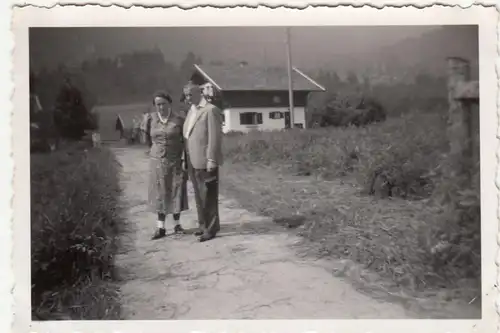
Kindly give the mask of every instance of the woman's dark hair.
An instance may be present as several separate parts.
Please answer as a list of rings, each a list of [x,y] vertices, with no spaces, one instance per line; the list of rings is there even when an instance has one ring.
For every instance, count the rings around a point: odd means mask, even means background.
[[[153,99],[153,105],[155,105],[155,98],[159,97],[164,99],[170,104],[172,104],[172,99],[170,95],[166,92],[162,91],[158,91],[154,94]]]

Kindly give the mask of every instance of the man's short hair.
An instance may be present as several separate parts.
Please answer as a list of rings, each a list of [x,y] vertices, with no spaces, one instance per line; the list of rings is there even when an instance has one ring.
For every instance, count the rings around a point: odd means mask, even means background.
[[[184,85],[182,94],[181,95],[180,101],[183,102],[185,101],[186,97],[186,92],[189,92],[194,89],[201,89],[199,85],[196,84],[191,81],[187,81],[189,82],[185,85]]]

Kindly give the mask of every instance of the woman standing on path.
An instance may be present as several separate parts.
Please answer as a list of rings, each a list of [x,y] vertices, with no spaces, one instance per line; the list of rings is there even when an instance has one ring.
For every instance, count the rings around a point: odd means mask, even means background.
[[[187,190],[187,174],[183,167],[184,141],[182,133],[184,118],[172,109],[172,99],[167,93],[159,92],[154,95],[154,105],[157,111],[152,113],[148,120],[147,126],[148,142],[150,146],[150,173],[148,199],[150,207],[157,215],[157,227],[152,239],[158,239],[166,236],[165,220],[167,215],[172,214],[175,222],[174,233],[185,233],[180,223],[180,213],[188,209]]]

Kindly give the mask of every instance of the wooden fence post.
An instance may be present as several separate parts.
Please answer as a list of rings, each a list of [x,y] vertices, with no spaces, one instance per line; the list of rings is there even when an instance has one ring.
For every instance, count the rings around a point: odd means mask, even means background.
[[[448,171],[450,176],[458,174],[469,174],[472,170],[473,162],[472,131],[471,102],[476,102],[479,100],[478,81],[470,81],[470,66],[468,61],[464,59],[456,57],[450,57],[447,59],[448,71],[448,99],[449,103],[447,136],[449,141],[449,160]]]

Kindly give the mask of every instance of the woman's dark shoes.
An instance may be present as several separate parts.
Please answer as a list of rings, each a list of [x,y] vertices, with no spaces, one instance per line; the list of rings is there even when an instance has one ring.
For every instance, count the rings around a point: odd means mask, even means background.
[[[185,230],[183,228],[180,224],[176,224],[178,225],[175,225],[174,229],[174,233],[177,234],[185,234]]]
[[[166,229],[164,228],[158,228],[155,232],[151,239],[154,240],[162,238],[166,236]]]
[[[199,242],[204,242],[212,239],[216,237],[215,236],[214,234],[204,233],[198,238]]]

